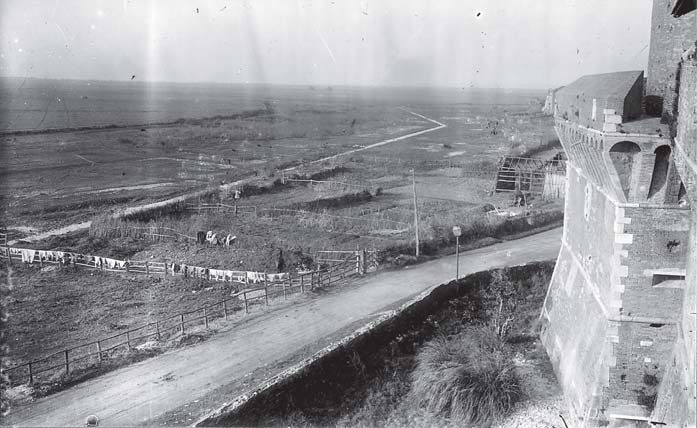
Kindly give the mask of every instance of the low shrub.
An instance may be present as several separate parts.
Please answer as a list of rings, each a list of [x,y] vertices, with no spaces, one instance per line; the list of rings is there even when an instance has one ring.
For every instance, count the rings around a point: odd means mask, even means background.
[[[503,343],[495,332],[483,327],[472,327],[452,337],[439,336],[427,343],[417,357],[417,365],[412,374],[412,395],[414,400],[433,414],[461,420],[464,424],[489,425],[509,413],[513,406],[521,397],[521,390],[512,360],[505,351]]]

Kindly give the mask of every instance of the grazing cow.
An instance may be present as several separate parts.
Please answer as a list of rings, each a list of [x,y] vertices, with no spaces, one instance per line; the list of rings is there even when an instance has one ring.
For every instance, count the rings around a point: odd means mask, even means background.
[[[200,244],[205,244],[206,240],[206,233],[202,231],[198,231],[197,234],[197,243]]]

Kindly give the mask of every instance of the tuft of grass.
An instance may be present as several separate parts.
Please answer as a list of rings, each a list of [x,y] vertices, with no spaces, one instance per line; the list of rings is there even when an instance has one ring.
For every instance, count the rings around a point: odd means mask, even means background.
[[[417,365],[412,374],[412,389],[411,394],[415,402],[434,414],[460,420],[465,424],[474,424],[478,426],[486,426],[501,418],[511,411],[514,405],[521,397],[521,389],[512,360],[505,351],[503,343],[496,333],[485,327],[467,328],[453,337],[439,336],[427,343],[417,357]]]

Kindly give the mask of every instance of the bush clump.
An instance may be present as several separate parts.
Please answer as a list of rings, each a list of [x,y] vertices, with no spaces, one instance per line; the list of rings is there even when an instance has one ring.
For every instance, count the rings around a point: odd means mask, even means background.
[[[449,337],[440,336],[427,343],[417,357],[417,365],[412,374],[412,394],[415,401],[431,413],[479,426],[489,425],[507,414],[521,397],[521,390],[518,377],[509,354],[505,351],[503,342],[496,333],[485,327],[467,328],[457,335]]]

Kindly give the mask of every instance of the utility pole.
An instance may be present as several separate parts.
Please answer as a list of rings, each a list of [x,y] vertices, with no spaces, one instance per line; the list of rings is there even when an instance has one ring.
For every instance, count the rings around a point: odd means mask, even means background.
[[[453,233],[456,238],[456,281],[459,280],[459,238],[461,235],[461,228],[458,226],[453,226]],[[458,293],[459,291],[459,284],[458,286]]]
[[[417,198],[416,194],[415,179],[415,172],[413,168],[412,170],[413,191],[414,213],[414,221],[415,233],[416,245],[415,254],[418,259],[419,256],[419,236],[418,217]]]

